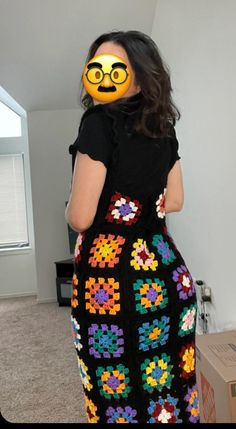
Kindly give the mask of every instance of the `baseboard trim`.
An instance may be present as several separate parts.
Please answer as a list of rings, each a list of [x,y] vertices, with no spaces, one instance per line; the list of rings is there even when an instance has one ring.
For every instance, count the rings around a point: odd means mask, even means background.
[[[41,304],[44,303],[53,303],[55,302],[56,304],[57,300],[56,298],[47,298],[41,299],[37,298],[37,303]]]
[[[16,298],[33,297],[33,296],[37,297],[37,293],[35,292],[24,292],[26,293],[22,292],[24,293],[17,293],[7,294],[1,295],[0,293],[0,299],[5,299]]]

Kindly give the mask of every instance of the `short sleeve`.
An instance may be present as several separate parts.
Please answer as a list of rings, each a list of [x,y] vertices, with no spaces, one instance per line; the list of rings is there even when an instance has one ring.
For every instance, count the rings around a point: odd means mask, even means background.
[[[98,160],[102,162],[107,168],[111,159],[112,149],[112,136],[109,121],[104,112],[102,111],[93,111],[88,114],[85,113],[82,118],[80,123],[78,136],[74,143],[69,146],[69,152],[72,156],[72,172],[73,172],[76,155],[78,151],[84,154],[88,154],[93,160]]]
[[[181,157],[178,152],[179,150],[179,144],[174,127],[172,127],[171,132],[171,137],[169,138],[170,146],[170,154],[171,152],[169,166],[169,172],[173,167],[174,165],[177,160],[181,159]]]

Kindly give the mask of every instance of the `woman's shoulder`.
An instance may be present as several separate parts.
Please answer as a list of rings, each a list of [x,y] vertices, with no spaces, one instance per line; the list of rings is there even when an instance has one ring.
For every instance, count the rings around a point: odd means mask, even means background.
[[[102,126],[108,126],[108,125],[110,121],[110,117],[109,112],[107,108],[108,107],[103,104],[99,104],[88,107],[85,111],[82,116],[80,122],[79,131],[85,122],[87,127],[99,128]]]

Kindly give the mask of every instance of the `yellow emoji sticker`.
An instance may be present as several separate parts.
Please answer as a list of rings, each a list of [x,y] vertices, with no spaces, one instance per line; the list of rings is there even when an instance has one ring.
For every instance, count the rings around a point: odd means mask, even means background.
[[[91,96],[93,98],[99,101],[106,102],[112,102],[122,97],[127,91],[131,83],[131,74],[129,69],[124,60],[117,56],[109,54],[103,54],[94,57],[88,62],[84,69],[83,76],[83,83],[86,90]]]

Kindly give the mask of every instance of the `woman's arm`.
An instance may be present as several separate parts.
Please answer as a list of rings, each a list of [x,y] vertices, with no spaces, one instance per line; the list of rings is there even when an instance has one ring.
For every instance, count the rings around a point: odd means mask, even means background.
[[[183,182],[181,166],[180,160],[177,160],[174,165],[170,171],[168,175],[167,183],[167,187],[165,203],[165,209],[166,213],[171,212],[177,212],[182,210],[184,202],[184,195]]]
[[[67,222],[74,231],[82,232],[89,228],[93,222],[96,213],[99,200],[105,181],[107,169],[103,162],[91,159],[88,154],[83,154],[78,151],[76,156],[72,181],[70,197],[69,198],[65,213],[65,217]]]

